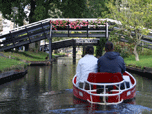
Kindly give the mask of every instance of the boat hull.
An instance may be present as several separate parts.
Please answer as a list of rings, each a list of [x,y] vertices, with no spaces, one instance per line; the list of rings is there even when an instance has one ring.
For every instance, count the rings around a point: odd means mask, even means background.
[[[91,93],[86,90],[83,89],[76,86],[76,75],[73,79],[73,95],[78,98],[85,101],[89,101],[90,103],[101,104],[118,104],[126,100],[133,99],[136,95],[136,81],[132,75],[127,72],[125,72],[125,76],[129,76],[131,80],[132,86],[129,88],[122,90],[121,89],[121,94],[116,95],[114,95],[118,93],[118,91],[113,91],[110,93],[105,93],[110,96],[103,97],[105,96],[104,95],[102,96],[96,96],[98,95],[96,91],[92,91]]]

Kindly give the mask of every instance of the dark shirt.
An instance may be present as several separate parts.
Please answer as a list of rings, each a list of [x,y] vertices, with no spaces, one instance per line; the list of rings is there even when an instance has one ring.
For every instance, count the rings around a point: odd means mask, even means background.
[[[124,60],[120,55],[119,53],[115,52],[106,52],[105,54],[98,59],[98,72],[108,72],[112,73],[121,72],[122,75],[126,70],[126,69],[125,65]]]

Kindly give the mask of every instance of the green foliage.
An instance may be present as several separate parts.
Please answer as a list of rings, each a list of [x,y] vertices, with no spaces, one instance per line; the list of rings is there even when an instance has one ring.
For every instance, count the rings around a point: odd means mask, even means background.
[[[128,57],[133,53],[132,50],[133,52],[133,48],[132,44],[130,44],[123,42],[114,42],[114,50],[115,52],[119,52],[120,54],[123,58]]]
[[[140,49],[140,55],[152,55],[152,50],[150,49],[144,48],[142,52]]]
[[[120,54],[123,58],[128,57],[133,53],[133,44],[130,43],[120,42],[120,38],[119,38],[118,34],[114,34],[113,36],[111,33],[109,40],[109,41],[113,42],[114,46],[114,51],[120,53]]]
[[[103,52],[103,49],[105,45],[106,39],[107,38],[100,38],[98,46],[96,46],[96,50],[95,54],[96,52],[96,57],[98,57],[102,56]]]
[[[50,0],[52,1],[48,0],[12,0],[14,1],[10,0],[0,0],[0,10],[2,13],[4,18],[8,19],[13,21],[20,26],[24,25],[23,24],[23,20],[26,19],[24,20],[29,20],[29,23],[37,21],[44,19],[51,17],[50,16],[48,12],[51,10],[57,9],[57,5],[54,5],[56,7],[52,7],[53,5],[54,4],[59,4],[60,2],[60,0]],[[24,11],[24,10],[26,6],[30,7],[30,13],[29,17],[27,17],[25,12]],[[56,13],[58,12],[53,12]]]
[[[35,9],[34,14],[36,14],[32,17],[36,20],[34,21],[39,21],[43,19],[44,19],[46,13],[45,12],[46,10],[44,6],[37,6]]]
[[[62,16],[65,18],[84,18],[85,16],[86,7],[85,3],[86,5],[86,0],[62,0],[62,3],[60,4],[58,4],[58,8],[62,11]]]
[[[104,18],[109,18],[110,14],[110,12],[107,6],[106,7],[106,3],[109,1],[107,0],[87,0],[87,4],[86,17],[89,18],[99,18],[97,17]]]
[[[143,35],[147,35],[150,31],[146,28],[147,26],[147,22],[148,24],[150,19],[151,21],[151,17],[152,13],[151,10],[152,6],[150,2],[150,0],[126,0],[128,1],[121,0],[123,1],[117,0],[115,2],[115,4],[113,4],[114,0],[110,0],[107,5],[113,17],[113,19],[117,20],[121,22],[121,24],[117,24],[117,27],[120,29],[116,32],[119,36],[119,38],[123,38],[127,40],[132,43],[134,43],[134,51],[133,51],[136,57],[137,62],[139,60],[137,51],[136,51],[137,46],[141,43],[141,39]]]

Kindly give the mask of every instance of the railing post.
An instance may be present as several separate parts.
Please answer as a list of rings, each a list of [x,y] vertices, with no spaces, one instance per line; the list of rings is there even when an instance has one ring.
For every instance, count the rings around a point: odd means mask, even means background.
[[[50,23],[50,31],[49,44],[49,60],[51,63],[52,55],[52,46],[51,48],[52,44],[52,23]]]
[[[87,39],[88,37],[88,19],[87,21]]]
[[[29,33],[26,26],[25,25],[25,29],[27,33],[27,35],[29,39],[29,43],[31,43],[31,41]]]
[[[105,29],[106,33],[105,31],[106,40],[108,41],[109,37],[108,30],[108,22],[106,22]]]
[[[69,36],[69,19],[68,21],[68,38]]]
[[[73,64],[77,63],[76,62],[76,40],[73,39]]]
[[[11,31],[10,32],[10,36],[14,46],[15,46],[15,44]]]
[[[41,23],[42,29],[43,30],[45,39],[47,39],[45,31],[43,25],[42,21]],[[46,43],[46,42],[45,41],[45,43]]]

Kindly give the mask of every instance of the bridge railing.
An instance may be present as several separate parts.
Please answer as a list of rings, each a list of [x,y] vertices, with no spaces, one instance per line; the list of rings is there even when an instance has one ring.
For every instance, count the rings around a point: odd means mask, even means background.
[[[0,41],[0,51],[10,49],[16,47],[23,46],[21,45],[29,44],[33,42],[40,41],[38,40],[46,39],[48,37],[49,33],[49,22],[42,23],[42,22],[38,24],[39,23],[37,23],[32,26],[24,26],[24,30],[23,27],[17,30],[13,30],[11,31],[7,34],[0,36],[0,39],[3,39],[1,43]]]
[[[45,19],[47,20],[44,20],[33,23],[23,26],[17,28],[12,30],[8,33],[1,36],[0,35],[0,39],[3,39],[1,43],[0,41],[0,51],[6,50],[22,46],[28,44],[38,41],[48,38],[49,38],[50,35],[50,19]],[[94,25],[89,25],[83,29],[72,29],[70,28],[66,29],[52,30],[52,37],[105,37],[106,29],[106,25],[101,25],[97,26],[100,28],[96,29],[90,28]],[[77,20],[85,20],[83,19],[67,19],[72,21]],[[51,20],[55,20],[56,19],[51,19]],[[59,19],[62,20],[66,20],[64,19]],[[89,19],[92,20],[96,20],[94,19]],[[74,34],[73,32],[74,30]]]

